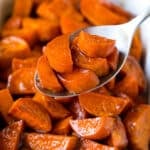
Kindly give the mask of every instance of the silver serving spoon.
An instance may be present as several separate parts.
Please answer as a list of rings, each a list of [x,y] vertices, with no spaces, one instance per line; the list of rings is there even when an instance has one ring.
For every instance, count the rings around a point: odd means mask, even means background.
[[[106,84],[113,78],[117,75],[123,66],[127,59],[132,42],[133,36],[137,28],[143,21],[149,17],[150,13],[150,7],[146,7],[149,9],[146,9],[138,16],[133,19],[127,23],[125,23],[120,25],[116,25],[98,26],[90,27],[79,30],[70,35],[70,41],[71,41],[79,34],[81,30],[89,33],[93,35],[97,35],[106,37],[111,39],[116,40],[116,46],[119,52],[119,62],[116,70],[109,73],[110,74],[102,78],[100,78],[101,83],[94,88],[84,91],[84,93],[93,91],[105,85]],[[60,98],[67,98],[76,96],[80,94],[81,93],[70,93],[66,91],[61,92],[59,93],[55,93],[47,89],[42,88],[40,85],[40,84],[37,72],[36,71],[34,79],[35,81],[35,85],[38,90],[44,94],[51,97]]]

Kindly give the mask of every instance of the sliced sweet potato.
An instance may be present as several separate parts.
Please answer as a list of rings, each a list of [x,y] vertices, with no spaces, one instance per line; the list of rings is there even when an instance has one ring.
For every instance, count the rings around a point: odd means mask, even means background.
[[[77,141],[77,137],[73,136],[64,136],[58,135],[46,134],[30,133],[25,133],[24,138],[24,144],[28,147],[35,150],[42,150],[40,149],[49,150],[59,150],[63,149],[68,150],[73,150],[75,148]]]
[[[69,47],[70,46],[69,41],[69,35],[62,35],[57,37],[47,44],[46,49],[45,47],[44,53],[47,57],[50,65],[52,68],[58,72],[62,73],[71,72],[73,68],[73,64],[72,60],[71,51]]]
[[[88,26],[88,23],[85,22],[83,16],[77,11],[71,7],[71,8],[66,10],[62,15],[60,19],[60,24],[62,33],[69,33],[73,32],[77,30]]]
[[[63,90],[63,89],[61,85],[58,80],[56,75],[52,69],[49,65],[46,55],[45,57],[44,55],[42,56],[38,59],[37,67],[37,71],[39,78],[40,83],[43,88],[48,89],[54,92],[58,92]]]
[[[12,15],[13,13],[13,16],[19,16],[24,17],[29,16],[32,10],[33,2],[33,0],[25,0],[19,1],[21,0],[15,0],[14,3]]]
[[[124,66],[121,71],[122,72],[127,75],[132,75],[137,80],[140,91],[142,91],[146,89],[146,81],[143,70],[142,69],[142,68],[139,63],[134,57],[130,56],[129,56]]]
[[[106,6],[108,5],[112,5],[108,0],[106,5],[106,2],[103,0],[81,0],[80,5],[81,11],[82,13],[92,24],[97,25],[103,25],[116,24],[120,24],[126,22],[128,19],[126,17],[119,13],[117,13],[113,10],[112,10]]]
[[[29,57],[31,58],[21,59],[17,58],[13,58],[12,63],[12,71],[16,71],[17,69],[24,68],[31,68],[36,67],[37,62],[37,58],[35,57]]]
[[[34,76],[35,68],[22,68],[20,69],[19,69],[15,71],[11,74],[9,76],[8,81],[8,85],[7,85],[9,90],[10,90],[11,93],[16,94],[31,94],[35,93],[36,89],[35,91],[34,80]]]
[[[119,55],[119,53],[116,47],[114,48],[114,52],[112,52],[107,58],[108,63],[110,66],[112,70],[116,70],[118,65]]]
[[[76,40],[74,43],[76,44],[80,51],[87,55],[87,56],[92,57],[106,57],[110,55],[113,51],[115,46],[115,41],[111,39],[106,38],[101,36],[94,35],[90,35],[89,33],[82,31],[81,31],[78,36],[74,39]],[[77,39],[77,40],[75,39],[78,38]]]
[[[125,148],[128,144],[128,141],[126,133],[125,127],[123,123],[120,118],[116,118],[114,128],[112,132],[111,133],[110,137],[108,139],[108,144],[112,146],[117,147],[120,149],[121,149]]]
[[[14,56],[15,57],[20,58],[24,58],[30,56],[31,52],[30,54],[30,48],[27,42],[22,39],[18,37],[11,36],[9,37],[3,38],[0,42],[0,68],[8,68],[6,67],[10,66],[11,62]]]
[[[95,91],[95,92],[105,95],[111,95],[111,92],[105,87],[103,86],[101,87]]]
[[[18,150],[20,142],[21,135],[24,127],[23,122],[24,121],[17,121],[19,122],[15,122],[10,125],[2,130],[0,133],[0,149],[3,150]]]
[[[80,93],[95,87],[99,84],[99,80],[95,73],[93,71],[85,69],[77,69],[75,70],[71,73],[62,74],[61,77],[59,74],[59,78],[60,80],[63,84],[66,89],[70,92]]]
[[[23,39],[31,46],[33,46],[37,41],[38,40],[36,32],[32,27],[32,29],[30,28],[22,28],[18,29],[14,29],[10,30],[11,29],[3,30],[2,31],[2,37],[13,36],[15,36]]]
[[[128,98],[115,97],[113,96],[108,95],[104,95],[97,93],[92,92],[90,93],[82,94],[79,96],[79,100],[80,104],[85,110],[91,114],[95,115],[96,116],[113,116],[121,114],[128,106],[130,102]]]
[[[0,112],[7,123],[9,123],[13,121],[13,120],[9,115],[8,117],[8,112],[13,103],[13,99],[8,89],[2,89],[4,90],[0,90]]]
[[[34,95],[33,100],[37,102],[43,106],[44,106],[45,109],[49,112],[50,116],[54,119],[62,119],[70,115],[70,113],[62,104],[50,97],[48,97],[44,95],[40,94],[42,93],[37,92],[35,96]]]
[[[59,26],[59,24],[51,22],[48,20],[41,18],[36,18],[36,19],[28,17],[29,18],[24,18],[23,21],[23,27],[26,28],[30,28],[35,30],[37,34],[39,40],[43,42],[45,41],[49,41],[58,35],[60,31]]]
[[[12,29],[16,29],[21,28],[22,24],[22,18],[19,16],[13,16],[9,18],[5,23],[3,27],[3,31],[4,30],[10,29],[8,30]]]
[[[43,132],[48,132],[52,129],[51,120],[51,119],[48,113],[44,108],[44,107],[39,104],[31,99],[32,98],[19,98],[19,99],[15,101],[11,108],[9,110],[9,114],[14,117],[18,119],[24,120],[27,125],[35,130]]]
[[[90,139],[98,140],[103,139],[108,136],[109,136],[113,128],[114,124],[114,119],[111,117],[95,117],[97,118],[92,118],[77,120],[70,120],[70,124],[73,130],[80,136],[85,138]]]
[[[96,75],[100,76],[104,76],[108,74],[109,72],[109,65],[106,58],[99,58],[101,57],[96,58],[92,58],[87,56],[81,52],[77,51],[74,51],[73,54],[74,63],[79,67],[91,70],[96,73]]]
[[[72,118],[72,116],[68,117],[64,119],[61,120],[55,124],[52,132],[55,134],[64,135],[70,134],[69,133],[71,129],[70,124],[71,123],[69,123]]]
[[[135,33],[135,36],[134,34],[132,45],[130,51],[130,55],[134,56],[138,62],[140,62],[142,55],[143,49],[142,51],[143,48],[142,41],[140,37],[140,32],[138,29]]]
[[[44,1],[38,6],[37,10],[37,14],[41,17],[48,19],[54,22],[59,22],[60,17],[63,13],[65,9],[66,10],[69,7],[73,5],[69,2],[71,1],[66,0],[68,1],[64,0],[54,0],[50,2],[48,1]]]
[[[136,77],[131,75],[127,75],[124,79],[117,83],[116,83],[114,91],[117,93],[122,93],[126,94],[131,97],[134,98],[138,95],[139,91],[138,82],[136,79]]]
[[[72,112],[74,120],[75,119],[83,119],[87,118],[88,114],[83,108],[83,106],[82,108],[79,102],[78,98],[74,98],[74,99],[69,106],[70,111]]]
[[[95,142],[87,139],[85,139],[81,141],[80,150],[95,150],[93,149],[98,150],[120,150],[116,147],[113,147],[106,145]]]
[[[126,127],[128,135],[129,143],[131,149],[134,150],[149,150],[150,132],[150,106],[148,105],[142,104],[137,106],[127,113],[127,116],[125,118],[124,123]]]

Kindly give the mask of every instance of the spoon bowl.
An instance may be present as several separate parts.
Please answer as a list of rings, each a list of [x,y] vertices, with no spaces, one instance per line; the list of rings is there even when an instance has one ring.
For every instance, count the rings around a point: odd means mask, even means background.
[[[116,25],[98,26],[89,27],[82,29],[81,29],[75,32],[70,35],[70,42],[82,31],[84,31],[92,35],[96,35],[105,37],[116,41],[116,46],[119,52],[119,58],[117,68],[116,70],[111,72],[107,75],[103,77],[100,78],[100,84],[93,88],[86,91],[84,91],[84,93],[93,91],[105,85],[106,84],[113,78],[117,75],[123,66],[126,61],[127,57],[128,57],[134,34],[137,28],[143,21],[149,17],[150,13],[150,7],[147,7],[141,14],[133,19],[127,23],[125,23],[120,25]],[[55,93],[47,89],[45,89],[41,87],[37,72],[35,74],[34,80],[36,88],[41,92],[46,95],[51,97],[60,98],[67,98],[76,96],[82,93],[70,93],[66,91]]]

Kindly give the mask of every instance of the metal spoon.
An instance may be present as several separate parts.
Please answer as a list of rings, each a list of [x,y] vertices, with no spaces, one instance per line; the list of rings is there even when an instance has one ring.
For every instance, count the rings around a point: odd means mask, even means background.
[[[84,93],[93,91],[105,85],[106,84],[113,78],[117,75],[123,66],[127,59],[132,42],[133,37],[134,33],[137,28],[143,21],[149,17],[150,13],[150,7],[147,8],[149,9],[146,9],[138,16],[133,19],[127,23],[125,23],[120,25],[116,25],[98,26],[90,27],[79,30],[70,35],[70,41],[71,41],[79,34],[81,30],[89,33],[93,35],[97,35],[106,37],[112,39],[116,40],[116,46],[119,52],[119,62],[116,70],[114,71],[113,71],[106,76],[100,79],[101,83],[94,88],[84,91]],[[82,93],[70,93],[66,91],[61,92],[59,93],[55,93],[47,89],[42,88],[40,84],[37,72],[35,74],[34,80],[36,88],[41,92],[46,95],[51,97],[60,98],[67,98],[76,96],[80,94]]]

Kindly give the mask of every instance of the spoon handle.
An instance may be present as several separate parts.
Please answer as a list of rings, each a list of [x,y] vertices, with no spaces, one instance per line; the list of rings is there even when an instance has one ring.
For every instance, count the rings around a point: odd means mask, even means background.
[[[135,31],[138,26],[142,23],[143,23],[143,21],[147,19],[150,15],[150,5],[144,9],[142,13],[127,23],[125,24],[127,29],[129,30],[129,34],[131,35],[134,34]]]

